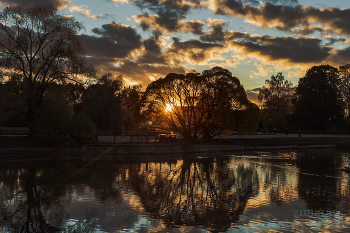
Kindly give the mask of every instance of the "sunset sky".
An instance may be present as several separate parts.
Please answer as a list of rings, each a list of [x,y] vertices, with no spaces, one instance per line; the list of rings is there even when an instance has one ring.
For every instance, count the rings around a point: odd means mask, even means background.
[[[89,60],[103,73],[110,73],[124,76],[127,85],[141,82],[144,87],[152,81],[171,72],[179,73],[198,72],[217,66],[226,68],[239,78],[245,89],[252,89],[262,85],[273,74],[281,72],[296,85],[307,69],[314,65],[327,64],[338,66],[350,63],[350,0],[271,0],[265,1],[249,0],[61,0],[0,0],[0,3],[52,3],[66,15],[73,16],[84,25],[85,29],[80,32],[80,37]]]

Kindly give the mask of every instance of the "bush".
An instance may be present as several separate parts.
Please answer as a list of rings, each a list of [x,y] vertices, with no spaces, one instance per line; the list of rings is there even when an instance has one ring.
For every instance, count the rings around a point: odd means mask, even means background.
[[[70,121],[73,114],[72,110],[69,106],[62,102],[57,101],[53,99],[47,99],[43,105],[39,108],[37,117],[36,118],[37,134],[42,136],[46,139],[49,144],[60,144],[62,140],[61,138],[67,136],[69,131],[69,127],[68,126]]]
[[[69,123],[69,128],[70,130],[69,135],[73,138],[74,138],[77,143],[82,144],[89,143],[87,142],[91,141],[96,129],[95,128],[94,123],[85,115],[80,113],[75,115],[71,118],[71,119]]]
[[[87,143],[92,140],[92,138],[95,132],[95,127],[93,123],[87,116],[83,114],[79,114],[73,115],[73,111],[71,107],[67,104],[62,101],[58,101],[53,99],[47,99],[39,110],[37,118],[36,117],[37,134],[43,137],[44,142],[49,145],[52,146],[62,145],[67,146],[74,146],[81,145]]]

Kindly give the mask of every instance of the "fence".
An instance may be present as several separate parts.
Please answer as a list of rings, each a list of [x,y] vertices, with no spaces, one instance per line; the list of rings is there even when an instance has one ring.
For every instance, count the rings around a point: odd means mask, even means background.
[[[142,130],[141,135],[140,132],[135,130],[133,131],[127,131],[123,133],[121,130],[97,130],[94,137],[92,141],[96,142],[109,143],[121,143],[126,142],[126,143],[149,142],[154,142],[158,141],[158,136],[161,134],[166,134],[166,132],[153,130],[149,130],[147,136],[145,130]],[[29,129],[24,127],[23,128],[19,127],[2,127],[0,130],[0,135],[29,135]],[[37,131],[36,133],[41,134]]]
[[[120,130],[97,130],[96,133],[96,135],[103,136],[137,136],[139,135],[139,131],[133,130],[131,131],[127,131],[123,134],[124,133]],[[156,136],[160,134],[165,134],[168,132],[156,130],[149,130],[148,132],[148,136]],[[145,130],[142,130],[142,135],[145,135]]]

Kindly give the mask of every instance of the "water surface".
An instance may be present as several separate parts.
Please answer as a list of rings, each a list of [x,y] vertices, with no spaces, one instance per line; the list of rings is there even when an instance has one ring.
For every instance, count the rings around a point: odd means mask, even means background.
[[[279,232],[346,232],[350,231],[350,176],[339,169],[348,165],[350,153],[331,150],[314,150],[305,152],[258,152],[223,156],[205,157],[154,162],[102,162],[64,161],[5,163],[0,163],[0,232],[265,232],[273,230]]]

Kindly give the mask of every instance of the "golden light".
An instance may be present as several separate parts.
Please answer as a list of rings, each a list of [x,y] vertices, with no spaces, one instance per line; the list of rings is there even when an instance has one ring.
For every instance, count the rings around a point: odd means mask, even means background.
[[[172,111],[172,105],[170,104],[166,104],[165,112],[169,112]]]

